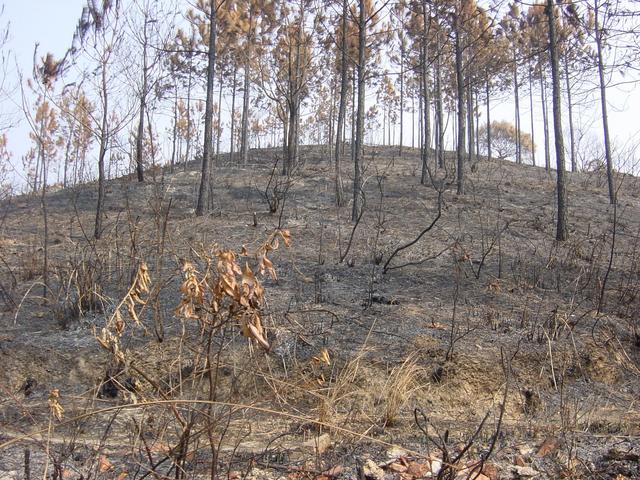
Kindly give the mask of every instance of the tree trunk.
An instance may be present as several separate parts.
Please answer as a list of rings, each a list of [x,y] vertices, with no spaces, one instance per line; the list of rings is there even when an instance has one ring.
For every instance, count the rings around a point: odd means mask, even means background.
[[[436,77],[436,83],[435,87],[436,91],[436,119],[438,136],[437,134],[437,150],[438,168],[445,168],[445,163],[444,154],[445,150],[444,139],[444,129],[443,106],[441,80],[441,54],[440,35],[438,31],[436,34],[436,44],[437,48],[436,57],[436,69],[435,73]]]
[[[566,240],[568,236],[567,225],[567,198],[565,180],[565,156],[562,126],[561,105],[560,76],[556,40],[556,27],[554,9],[554,0],[547,0],[545,11],[548,20],[549,28],[549,47],[552,75],[552,93],[555,143],[557,170],[557,221],[556,240],[561,241]]]
[[[480,150],[479,119],[479,105],[478,94],[477,92],[473,95],[474,99],[474,126],[475,148],[475,162],[479,161]]]
[[[411,143],[412,148],[415,148],[415,96],[411,94],[412,110],[412,124],[411,122],[412,128],[412,145]]]
[[[544,145],[545,165],[545,169],[548,173],[550,170],[550,146],[549,123],[547,107],[546,90],[545,84],[542,71],[542,68],[540,68],[540,76],[541,98],[542,107],[543,123]]]
[[[192,75],[192,62],[190,56],[190,61],[188,77],[187,96],[186,115],[187,113],[187,125],[185,143],[185,162],[183,167],[186,172],[187,164],[190,160],[191,136],[191,112],[190,107],[191,103]]]
[[[430,101],[429,94],[428,60],[429,54],[427,37],[429,32],[428,21],[427,1],[423,0],[422,5],[423,22],[422,29],[422,37],[421,75],[422,92],[424,101],[423,106],[423,117],[424,135],[422,153],[422,161],[421,184],[425,185],[428,179],[429,156],[431,145]]]
[[[603,129],[607,177],[609,200],[611,204],[616,204],[616,193],[614,185],[612,159],[608,118],[606,95],[605,68],[602,52],[603,40],[604,33],[600,23],[599,15],[600,9],[599,1],[595,0],[594,4],[595,18],[595,35],[597,50],[598,69],[601,106],[601,112]]]
[[[232,165],[234,158],[235,142],[234,136],[235,132],[235,105],[237,86],[237,64],[234,64],[233,74],[232,81],[232,98],[231,113],[230,136],[230,147],[229,160]]]
[[[490,81],[489,76],[487,73],[485,80],[486,99],[487,127],[487,155],[489,162],[492,158],[492,139],[490,109]]]
[[[358,92],[356,126],[355,149],[354,167],[353,196],[352,221],[355,222],[359,218],[361,209],[362,183],[363,142],[364,136],[365,83],[365,73],[366,27],[366,11],[365,0],[359,0],[359,18],[358,22],[359,34],[358,53],[357,76],[357,84]]]
[[[402,158],[403,152],[404,126],[404,119],[403,121],[404,114],[404,63],[405,59],[404,38],[404,34],[403,32],[400,41],[400,88],[399,111],[400,116],[399,117],[400,126],[399,139],[399,157]],[[401,28],[404,28],[404,24],[403,24]]]
[[[350,148],[351,160],[352,164],[355,164],[355,159],[356,155],[355,151],[356,147],[355,138],[356,140],[356,107],[357,99],[356,101],[357,83],[357,66],[353,68],[351,82],[352,80],[352,87],[351,110],[351,129]]]
[[[48,225],[48,215],[46,198],[47,180],[47,169],[48,169],[43,141],[45,134],[45,121],[43,118],[39,129],[40,131],[37,137],[38,139],[38,158],[40,158],[41,172],[41,198],[40,198],[43,217],[44,230],[43,235],[43,281],[42,296],[45,302],[48,296],[49,285],[48,258],[49,260],[48,251],[49,238]]]
[[[147,19],[145,14],[143,33],[143,47],[142,78],[142,89],[140,95],[140,106],[136,144],[136,169],[138,182],[144,182],[144,177],[143,152],[144,122],[146,106],[146,99],[148,87],[148,71],[147,48]]]
[[[422,64],[420,76],[422,93],[421,102],[421,127],[421,177],[420,181],[422,185],[426,184],[428,177],[428,168],[430,141],[430,119],[428,85],[426,67],[426,58],[423,52],[422,59]]]
[[[223,83],[223,71],[224,70],[220,69],[219,84],[218,107],[217,129],[216,146],[216,158],[219,158],[220,150],[220,146],[221,142],[220,141],[222,133],[222,111],[221,113],[222,106],[221,101],[222,103]]]
[[[249,110],[250,88],[250,72],[249,59],[247,59],[244,68],[244,82],[242,119],[241,128],[241,145],[240,154],[242,165],[246,166],[248,164],[249,150],[249,131],[248,127],[249,123]]]
[[[565,55],[565,60],[564,64],[565,68],[565,80],[567,93],[568,111],[569,128],[570,140],[570,151],[571,171],[576,173],[577,169],[577,164],[575,140],[575,135],[573,117],[573,107],[571,91],[571,86],[569,72],[569,67],[568,62]]]
[[[64,189],[66,189],[68,185],[68,166],[70,162],[71,154],[70,156],[73,140],[73,136],[75,120],[73,118],[69,127],[69,134],[66,142],[65,149],[63,172],[63,182],[62,184]]]
[[[473,91],[470,83],[467,87],[467,107],[468,129],[468,153],[469,165],[473,165],[474,161],[474,146],[475,142],[474,129],[474,119],[473,96]]]
[[[176,88],[173,111],[174,115],[173,121],[172,142],[172,151],[170,163],[170,172],[173,173],[176,161],[177,145],[177,135],[178,113],[178,94],[177,83]]]
[[[336,204],[341,207],[344,203],[344,193],[341,172],[341,156],[342,144],[344,140],[343,135],[346,112],[348,82],[347,59],[347,40],[346,35],[348,8],[348,0],[343,0],[342,11],[342,28],[341,51],[340,88],[340,92],[336,136],[335,160],[334,173],[335,184]]]
[[[531,65],[529,65],[528,79],[529,81],[529,93],[530,113],[531,135],[532,150],[531,151],[532,158],[532,162],[534,166],[536,165],[535,152],[535,141],[534,118],[534,114],[533,109],[534,105],[533,100],[533,93],[532,70]]]
[[[465,122],[465,88],[463,76],[463,66],[461,36],[462,34],[458,14],[454,18],[455,50],[455,62],[457,89],[457,125],[458,123],[457,135],[457,195],[465,195],[464,172],[465,142],[466,141]]]
[[[94,229],[94,238],[97,240],[101,238],[102,230],[102,215],[104,206],[105,194],[105,160],[109,139],[108,114],[108,88],[106,74],[106,66],[104,62],[101,66],[101,80],[102,114],[100,134],[100,140],[98,160],[98,196],[96,208],[96,215]]]
[[[336,204],[341,207],[344,203],[344,193],[341,172],[341,153],[343,140],[343,135],[346,112],[346,99],[348,84],[347,70],[346,66],[347,58],[346,23],[348,11],[347,10],[347,0],[343,0],[342,25],[341,58],[341,69],[340,73],[341,79],[337,126],[336,131],[336,139],[334,175],[335,183]]]
[[[516,145],[516,164],[522,164],[521,143],[521,124],[520,119],[519,96],[519,88],[517,70],[518,67],[517,62],[516,54],[514,49],[513,68],[514,92],[515,114]]]
[[[210,14],[210,31],[208,47],[207,83],[206,90],[205,117],[203,154],[200,185],[199,190],[196,211],[196,216],[203,216],[205,209],[205,204],[209,196],[209,162],[211,161],[213,116],[213,100],[215,73],[217,24],[216,11],[217,7],[215,1],[211,1]]]

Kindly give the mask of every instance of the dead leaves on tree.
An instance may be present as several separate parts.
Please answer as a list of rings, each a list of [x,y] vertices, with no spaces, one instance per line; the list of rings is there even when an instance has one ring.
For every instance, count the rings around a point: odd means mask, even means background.
[[[145,306],[147,301],[141,297],[149,294],[151,282],[148,266],[143,260],[138,266],[130,288],[105,325],[98,335],[94,330],[94,335],[98,342],[103,348],[111,353],[117,361],[123,364],[125,363],[125,355],[120,346],[120,340],[126,328],[126,322],[121,310],[125,309],[129,319],[137,325],[141,324],[136,308],[138,305]]]
[[[288,230],[275,230],[252,256],[244,245],[239,255],[233,251],[214,247],[209,255],[205,256],[206,265],[203,273],[199,272],[196,266],[192,262],[184,261],[182,267],[183,281],[180,288],[182,296],[181,302],[175,312],[180,318],[196,320],[216,326],[230,320],[237,322],[242,335],[253,340],[265,350],[269,350],[270,346],[267,340],[262,321],[262,310],[265,302],[263,286],[246,260],[241,267],[240,257],[254,257],[257,261],[257,270],[261,276],[269,275],[276,282],[277,276],[273,263],[268,257],[269,253],[278,249],[281,241],[289,248],[291,241],[291,236]]]

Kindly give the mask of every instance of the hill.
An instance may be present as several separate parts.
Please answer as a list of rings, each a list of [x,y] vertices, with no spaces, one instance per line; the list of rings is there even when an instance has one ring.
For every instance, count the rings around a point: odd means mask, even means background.
[[[353,478],[457,478],[638,478],[640,371],[640,185],[635,177],[620,175],[619,207],[609,206],[605,180],[598,172],[569,174],[569,241],[554,241],[554,175],[536,167],[483,159],[468,172],[467,195],[457,197],[450,173],[436,172],[435,185],[419,185],[419,151],[368,147],[363,215],[356,224],[350,221],[351,208],[334,205],[332,168],[323,147],[303,148],[304,164],[292,178],[280,177],[274,164],[278,150],[252,150],[252,164],[243,168],[221,162],[215,166],[209,216],[192,216],[199,175],[194,164],[174,172],[155,170],[153,181],[139,184],[126,177],[109,182],[104,236],[96,242],[91,237],[96,196],[94,184],[48,194],[48,298],[43,299],[43,218],[39,198],[24,196],[5,202],[0,233],[4,311],[0,320],[0,457],[0,477],[23,478],[25,450],[33,476],[47,469],[54,478],[200,478],[211,474],[255,478]]]

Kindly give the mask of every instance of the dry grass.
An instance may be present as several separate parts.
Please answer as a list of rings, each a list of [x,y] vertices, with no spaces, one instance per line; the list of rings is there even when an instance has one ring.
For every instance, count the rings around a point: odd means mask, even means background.
[[[388,377],[384,385],[382,392],[382,396],[384,404],[383,421],[383,426],[395,426],[402,412],[403,408],[409,401],[415,393],[426,387],[425,380],[427,376],[425,370],[418,363],[418,358],[415,354],[407,357],[402,364],[393,368]]]

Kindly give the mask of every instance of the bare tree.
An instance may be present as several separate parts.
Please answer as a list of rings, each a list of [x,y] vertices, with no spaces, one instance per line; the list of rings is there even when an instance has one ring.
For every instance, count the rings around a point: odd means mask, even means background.
[[[557,52],[556,35],[556,30],[557,26],[555,16],[556,11],[553,0],[547,0],[545,11],[548,21],[549,45],[550,59],[552,74],[552,95],[555,145],[557,169],[556,173],[557,183],[557,219],[556,240],[561,241],[567,240],[568,235],[567,222],[567,196],[565,178],[565,161],[564,140],[562,128],[561,98],[560,83],[559,60]]]
[[[109,102],[111,98],[123,83],[122,66],[116,63],[116,59],[122,52],[124,37],[121,12],[121,0],[117,0],[110,2],[100,2],[89,1],[83,10],[74,35],[72,46],[60,63],[62,69],[67,68],[71,60],[82,52],[93,68],[84,77],[94,86],[98,100],[96,104],[96,115],[92,115],[93,132],[99,142],[98,161],[98,195],[94,228],[94,239],[100,239],[103,230],[102,223],[106,189],[106,168],[107,153],[113,142],[113,137],[131,121],[131,110],[125,108],[119,115],[115,114],[117,107]],[[123,105],[126,101],[120,90],[118,104]]]
[[[208,200],[210,184],[209,179],[210,172],[209,165],[211,158],[213,127],[213,104],[216,56],[217,10],[224,0],[218,5],[216,0],[210,0],[209,21],[208,61],[207,70],[207,76],[205,110],[204,141],[200,184],[195,215],[202,216],[205,210],[205,205]]]

